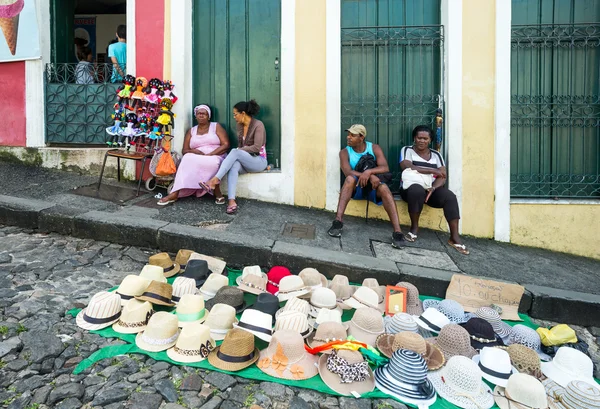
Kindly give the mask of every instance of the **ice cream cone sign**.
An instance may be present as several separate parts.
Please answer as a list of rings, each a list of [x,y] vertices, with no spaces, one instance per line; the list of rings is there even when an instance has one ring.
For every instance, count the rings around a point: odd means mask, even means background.
[[[19,22],[19,16],[24,6],[24,0],[0,0],[0,27],[2,30],[6,42],[12,55],[16,55],[16,49],[18,32]]]

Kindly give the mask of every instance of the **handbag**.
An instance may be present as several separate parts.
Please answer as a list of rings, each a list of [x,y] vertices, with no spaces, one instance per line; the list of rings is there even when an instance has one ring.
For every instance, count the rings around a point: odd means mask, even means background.
[[[414,169],[408,168],[403,171],[401,175],[402,183],[402,187],[404,190],[408,189],[411,185],[416,184],[421,186],[426,190],[431,188],[434,180],[433,175],[429,174],[423,174]]]
[[[377,162],[375,157],[371,154],[367,153],[360,158],[355,168],[356,171],[362,173],[369,169],[377,168]],[[392,181],[392,172],[385,172],[387,173],[376,174],[382,184],[390,184]],[[372,189],[370,182],[365,189]]]

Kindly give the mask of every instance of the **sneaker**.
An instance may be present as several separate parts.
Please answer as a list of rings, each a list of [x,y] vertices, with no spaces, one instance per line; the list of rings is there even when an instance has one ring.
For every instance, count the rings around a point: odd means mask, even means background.
[[[404,234],[401,232],[394,232],[392,235],[392,246],[395,248],[399,248],[404,247],[406,246],[406,242]]]
[[[342,222],[338,220],[334,220],[332,224],[332,225],[328,231],[328,234],[333,237],[341,237],[342,233],[343,226],[343,222]]]

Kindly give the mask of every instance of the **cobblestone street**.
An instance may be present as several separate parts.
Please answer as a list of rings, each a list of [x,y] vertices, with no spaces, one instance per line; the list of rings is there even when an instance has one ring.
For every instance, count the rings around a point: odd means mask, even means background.
[[[108,345],[119,345],[122,341],[104,338],[81,330],[75,324],[75,319],[64,313],[70,308],[83,307],[93,293],[115,286],[128,274],[137,274],[154,251],[62,236],[55,234],[41,234],[19,228],[0,226],[0,407],[15,408],[170,408],[237,409],[256,406],[265,409],[316,409],[387,409],[406,408],[403,404],[390,400],[375,400],[338,398],[304,389],[298,389],[267,382],[258,383],[224,374],[156,361],[144,355],[121,356],[104,360],[75,377],[72,373],[77,364],[98,349]],[[575,327],[579,337],[589,343],[594,362],[598,363],[598,346],[593,335],[585,328]]]

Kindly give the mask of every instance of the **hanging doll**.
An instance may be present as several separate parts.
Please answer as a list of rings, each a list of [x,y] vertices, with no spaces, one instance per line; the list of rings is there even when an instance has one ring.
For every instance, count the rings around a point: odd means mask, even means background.
[[[138,122],[139,128],[137,133],[131,141],[131,145],[136,145],[140,148],[144,148],[146,145],[146,138],[154,121],[148,114],[144,113],[138,118]]]
[[[113,126],[106,128],[106,133],[112,137],[106,142],[109,147],[116,146],[118,137],[120,136],[123,130],[120,123],[124,120],[124,113],[122,108],[117,102],[114,106],[115,112],[110,116],[115,122]]]
[[[163,86],[162,99],[170,99],[174,105],[178,99],[173,93],[174,85],[171,80],[164,80],[163,82]]]
[[[174,119],[175,115],[171,111],[173,104],[172,100],[168,99],[163,99],[160,105],[161,109],[157,118],[156,123],[159,124],[159,129],[161,132],[170,133],[171,129],[174,128]]]
[[[119,98],[119,104],[123,106],[124,104],[128,110],[129,100],[131,96],[131,90],[135,82],[135,77],[129,74],[124,77],[123,81],[123,85],[117,89],[117,94]]]
[[[144,90],[147,87],[148,83],[147,79],[144,77],[138,77],[135,81],[135,90],[131,97],[132,102],[131,107],[133,111],[137,109],[141,110],[144,103],[144,99],[145,95]]]
[[[123,146],[123,138],[125,143],[125,147],[129,150],[131,146],[130,142],[135,136],[139,131],[136,127],[138,121],[136,113],[128,113],[125,117],[126,123],[125,128],[121,134],[118,144],[120,147]]]
[[[162,86],[163,85],[161,80],[157,78],[153,78],[148,82],[148,86],[144,90],[145,93],[144,100],[145,101],[152,105],[155,105],[159,103],[159,95],[158,93]]]

